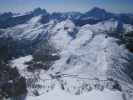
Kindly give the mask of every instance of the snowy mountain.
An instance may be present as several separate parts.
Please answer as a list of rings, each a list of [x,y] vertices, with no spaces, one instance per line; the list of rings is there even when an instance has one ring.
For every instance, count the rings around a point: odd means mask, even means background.
[[[127,16],[127,21],[123,21],[123,15],[110,13],[102,9],[96,7],[89,11],[83,14],[77,12],[59,13],[54,13],[50,14],[44,9],[38,8],[28,13],[20,15],[14,16],[6,15],[5,20],[0,14],[0,50],[2,51],[1,56],[0,63],[6,62],[12,69],[16,68],[20,75],[25,78],[28,98],[32,98],[31,96],[39,96],[52,90],[58,86],[59,87],[66,92],[77,95],[83,94],[84,92],[88,92],[92,90],[98,90],[102,91],[106,89],[113,92],[115,91],[120,92],[126,96],[133,96],[133,70],[132,66],[133,62],[133,53],[129,51],[126,47],[125,35],[133,31],[133,24],[129,23],[128,19],[129,15],[125,14],[124,17]],[[132,19],[131,15],[129,19]]]
[[[40,21],[42,17],[41,15],[34,17],[24,24],[21,24],[11,28],[3,29],[4,33],[5,34],[1,34],[4,35],[0,37],[7,37],[5,38],[12,37],[14,39],[19,39],[17,40],[21,39],[20,40],[22,39],[33,40],[40,36],[40,37],[47,34],[47,29],[48,31],[47,26],[49,25],[45,25],[45,26],[40,23]]]
[[[76,35],[76,38],[72,40],[70,35],[69,37],[66,33],[66,31],[61,31],[61,33],[65,33],[63,34],[58,35],[60,32],[58,34],[53,37],[56,37],[56,41],[52,38],[51,37],[51,41],[55,43],[54,46],[59,49],[60,49],[61,53],[60,52],[61,58],[61,59],[56,62],[55,63],[51,68],[50,72],[65,74],[70,74],[70,75],[74,73],[79,76],[83,74],[83,76],[87,77],[92,76],[89,78],[94,78],[96,77],[103,78],[107,77],[108,69],[110,74],[111,70],[113,70],[114,66],[112,65],[116,64],[117,65],[116,68],[117,70],[117,66],[123,66],[122,62],[123,60],[125,64],[128,63],[128,60],[127,61],[125,60],[130,58],[126,55],[132,55],[131,53],[126,50],[125,50],[123,46],[117,43],[119,40],[113,37],[107,36],[109,35],[104,33],[108,31],[110,31],[111,33],[112,25],[116,25],[114,23],[109,27],[111,28],[108,28],[110,24],[108,24],[108,27],[103,29],[101,25],[99,24],[90,27],[90,25],[86,25],[81,27]],[[114,73],[118,74],[118,72],[113,72],[112,76],[113,75],[116,74]],[[68,26],[71,26],[71,22],[68,22],[67,20],[67,24],[69,23],[70,25]],[[62,37],[58,39],[59,36],[62,36]],[[72,28],[74,28],[72,27],[70,28],[68,28],[68,30]],[[115,60],[116,57],[119,60]],[[68,43],[64,43],[64,40],[66,42]],[[129,82],[128,78],[127,77],[126,78]],[[116,76],[118,75],[115,75],[116,79],[117,78]],[[126,59],[125,59],[123,58],[127,57]],[[61,22],[59,25],[62,24]],[[64,27],[63,25],[60,26]],[[105,25],[103,24],[102,24],[103,26]],[[66,35],[64,36],[61,35]],[[62,45],[60,44],[63,43]]]
[[[68,19],[64,20],[65,21],[58,22],[58,24],[56,21],[52,20],[49,22],[45,24],[42,24],[41,21],[43,16],[39,15],[39,16],[34,17],[25,23],[23,24],[17,25],[17,26],[5,29],[0,29],[1,33],[0,37],[4,37],[6,38],[11,37],[18,40],[21,39],[33,40],[41,37],[45,37],[50,30],[52,36],[52,34],[60,33],[66,31],[69,36],[70,34],[72,38],[74,38],[76,33],[77,33],[78,29],[72,20]],[[133,26],[129,24],[125,24],[114,19],[108,19],[110,20],[103,21],[93,25],[87,24],[85,26],[92,30],[94,32],[101,32],[112,33],[113,35],[114,31],[116,36],[120,34],[119,33],[127,32],[133,31]],[[118,33],[116,33],[116,32],[120,32]],[[56,26],[56,22],[57,24]]]
[[[3,28],[12,27],[19,24],[23,24],[25,23],[33,17],[37,16],[41,14],[43,17],[41,22],[44,23],[46,23],[50,21],[51,20],[62,21],[67,19],[68,18],[72,20],[73,20],[73,21],[76,25],[81,26],[87,24],[95,24],[101,21],[103,21],[108,20],[112,18],[122,22],[126,24],[130,24],[133,25],[133,15],[131,14],[118,14],[112,13],[100,8],[96,7],[94,7],[94,8],[84,13],[76,12],[65,12],[67,13],[56,12],[50,13],[45,10],[46,9],[37,8],[34,10],[30,12],[22,13],[14,14],[16,13],[7,12],[9,13],[4,13],[0,15],[0,28]]]

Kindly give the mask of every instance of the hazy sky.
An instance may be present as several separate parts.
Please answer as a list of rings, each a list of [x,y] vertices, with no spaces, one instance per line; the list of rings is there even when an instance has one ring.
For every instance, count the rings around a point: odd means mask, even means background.
[[[127,12],[125,13],[132,12],[133,14],[133,0],[0,0],[0,12],[11,11],[18,12],[22,12],[29,11],[33,9],[38,7],[45,8],[50,12],[57,11],[63,12],[66,11],[64,12],[71,11],[78,11],[85,12],[89,10],[91,8],[95,6],[96,6],[107,9],[108,10],[112,12]]]

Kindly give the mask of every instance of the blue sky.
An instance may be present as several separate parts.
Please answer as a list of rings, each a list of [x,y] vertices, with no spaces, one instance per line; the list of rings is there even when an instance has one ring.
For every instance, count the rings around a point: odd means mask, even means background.
[[[45,8],[50,12],[57,11],[63,12],[72,11],[78,11],[85,12],[92,8],[92,7],[96,6],[107,9],[108,11],[120,13],[120,12],[124,12],[128,13],[129,12],[133,13],[133,0],[0,0],[0,12],[10,11],[17,12],[22,12],[29,11],[33,9],[38,7]]]

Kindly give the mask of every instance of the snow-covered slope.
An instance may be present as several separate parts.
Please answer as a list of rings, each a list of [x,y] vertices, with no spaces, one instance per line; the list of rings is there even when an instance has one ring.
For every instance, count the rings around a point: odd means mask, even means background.
[[[12,61],[12,67],[17,67],[17,68],[22,76],[26,78],[28,93],[26,100],[43,100],[44,98],[48,100],[58,99],[59,100],[65,99],[76,100],[74,99],[78,100],[79,99],[88,100],[88,98],[92,100],[97,100],[101,99],[109,98],[109,100],[123,100],[123,98],[124,94],[122,92],[118,91],[112,91],[108,89],[111,89],[111,84],[109,81],[108,83],[104,82],[100,82],[97,80],[82,79],[75,78],[70,77],[66,77],[59,79],[51,79],[47,72],[47,75],[46,72],[42,70],[39,70],[33,73],[32,72],[28,72],[27,67],[28,67],[25,63],[31,60],[32,60],[32,56],[30,54],[29,56],[21,57]],[[106,86],[106,89],[103,90],[102,87],[101,87],[97,85]],[[36,97],[32,95],[36,95],[37,97]],[[39,96],[37,96],[38,94]],[[75,94],[77,95],[74,95]]]
[[[57,72],[75,74],[85,74],[86,77],[90,76],[94,78],[95,77],[99,77],[103,76],[103,77],[107,76],[108,69],[110,69],[113,67],[117,67],[112,65],[117,63],[122,65],[119,66],[122,66],[124,60],[124,64],[126,61],[123,59],[121,59],[128,56],[125,56],[129,53],[130,54],[129,52],[125,50],[123,46],[118,45],[117,42],[118,40],[112,37],[105,37],[107,36],[103,33],[93,32],[91,28],[89,30],[88,26],[87,29],[85,25],[84,27],[83,25],[77,34],[75,39],[73,40],[68,39],[70,38],[64,37],[65,39],[59,40],[60,43],[59,43],[56,45],[60,44],[65,40],[69,41],[69,44],[64,44],[63,47],[65,46],[65,50],[62,50],[60,54],[61,54],[61,59],[59,60],[53,65],[54,69],[54,70],[51,71],[54,72],[55,69],[56,71]],[[111,59],[116,59],[114,58],[119,59],[116,61]],[[56,36],[58,36],[57,34]],[[55,41],[54,43],[56,43]]]
[[[133,26],[129,24],[124,24],[123,26],[125,30],[125,32],[128,32],[133,31]]]
[[[133,31],[133,26],[129,24],[125,24],[114,19],[109,19],[111,20],[106,20],[93,25],[88,25],[90,24],[84,25],[93,31],[96,32],[105,32],[107,34],[108,33],[110,33],[113,32],[111,33],[116,32],[124,32],[122,33],[127,32]],[[120,33],[115,33],[118,34]]]
[[[57,40],[59,41],[57,42],[52,38],[51,37],[51,42],[55,43],[55,48],[59,49],[60,51],[61,59],[56,61],[49,71],[47,72],[52,74],[54,74],[53,75],[57,73],[60,75],[76,76],[76,77],[92,79],[98,78],[100,80],[105,80],[112,79],[117,81],[125,91],[130,88],[132,88],[131,84],[133,83],[131,76],[128,74],[128,70],[127,69],[131,67],[129,64],[133,56],[133,54],[128,51],[124,46],[119,44],[119,39],[117,39],[108,35],[108,32],[112,32],[116,30],[118,25],[119,24],[115,21],[112,22],[112,19],[111,22],[102,22],[95,25],[86,25],[79,28],[78,33],[77,33],[75,38],[71,40],[69,35],[67,35],[67,33],[63,31],[59,32],[56,33],[54,37],[59,38],[64,32],[65,36]],[[64,44],[64,40],[69,42]],[[60,25],[63,27],[59,29],[63,29],[64,25]],[[125,84],[128,86],[130,87],[126,87]],[[58,33],[60,33],[59,37]]]
[[[29,66],[25,65],[25,63],[30,61],[34,58],[30,55],[29,56],[23,57],[21,57],[12,61],[11,64],[13,68],[16,67],[17,67],[19,71],[21,71],[28,67]]]
[[[2,35],[0,37],[10,37],[16,40],[33,40],[39,38],[46,37],[48,33],[48,31],[52,26],[53,24],[54,26],[54,22],[53,21],[49,21],[51,22],[45,24],[41,24],[40,21],[42,17],[41,15],[34,17],[26,23],[24,24],[20,24],[14,27],[9,28],[5,29],[1,29],[4,31]]]
[[[65,92],[66,91],[63,91],[59,88],[55,88],[54,90],[48,93],[42,95],[35,98],[36,97],[27,97],[27,99],[25,100],[45,100],[43,99],[50,100],[82,100],[80,99],[85,100],[89,100],[87,99],[94,100],[123,100],[122,95],[121,93],[116,91],[117,92],[108,91],[110,90],[105,90],[102,92],[94,90],[89,93],[85,93],[81,95],[76,96]]]
[[[51,21],[45,24],[38,23],[42,16],[38,16],[33,18],[25,24],[19,25],[12,28],[5,29],[3,36],[10,36],[16,39],[28,39],[33,40],[37,38],[42,38],[47,37],[48,41],[58,52],[60,56],[60,59],[54,62],[48,71],[41,69],[31,72],[26,68],[29,66],[24,63],[32,60],[32,56],[25,56],[27,57],[17,59],[12,61],[12,67],[17,67],[21,75],[26,78],[28,93],[31,95],[39,95],[48,92],[56,87],[56,82],[58,82],[63,90],[68,92],[72,94],[81,94],[86,91],[88,92],[93,89],[104,90],[104,89],[117,90],[127,92],[133,88],[133,82],[131,73],[128,73],[128,70],[131,69],[130,62],[128,61],[132,61],[133,54],[128,51],[123,45],[119,44],[120,40],[109,34],[114,33],[119,34],[117,29],[121,29],[127,32],[132,30],[132,25],[122,24],[122,25],[117,21],[112,19],[98,23],[94,25],[90,25],[88,24],[81,27],[78,27],[69,19],[63,21],[58,23]],[[42,100],[41,99],[48,94],[38,97],[38,100]],[[48,97],[52,95],[55,94],[49,92]],[[114,98],[110,100],[115,100]],[[73,97],[76,98],[78,97]],[[98,99],[93,99],[96,100]]]
[[[74,34],[77,32],[75,31],[76,27],[72,21],[68,19],[66,20],[56,24],[54,28],[52,29],[50,35],[51,33],[51,40],[53,44],[54,44],[57,49],[64,49],[69,45],[70,41],[74,38]]]
[[[21,75],[22,76],[26,79],[26,83],[28,92],[28,96],[35,96],[43,94],[49,92],[51,89],[52,91],[55,85],[55,80],[52,80],[50,76],[48,75],[50,74],[46,74],[46,71],[42,70],[38,70],[33,72],[29,71],[28,68],[29,67],[26,63],[30,61],[32,61],[33,58],[32,55],[27,55],[29,56],[22,57],[15,59],[10,62],[11,67],[14,67],[12,68],[16,67]]]
[[[19,39],[17,40],[22,39],[35,39],[38,35],[38,34],[43,32],[42,28],[41,30],[42,25],[39,25],[41,24],[37,22],[41,19],[41,16],[39,16],[34,18],[33,18],[28,22],[27,23],[15,26],[16,27],[6,29],[3,35],[6,37],[11,37],[15,39]]]
[[[49,22],[44,24],[40,23],[40,21],[42,18],[41,14],[32,18],[27,23],[23,24],[15,25],[17,26],[5,29],[0,29],[1,32],[0,37],[10,37],[14,39],[21,40],[25,39],[28,40],[33,40],[41,37],[45,37],[49,34],[54,35],[52,38],[53,38],[54,42],[59,42],[55,44],[66,46],[65,45],[69,44],[69,40],[70,42],[75,36],[77,32],[78,27],[76,27],[72,21],[68,19],[65,20],[61,22],[57,23],[52,20]],[[92,25],[87,24],[82,27],[86,27],[86,29],[88,29],[96,33],[104,32],[105,34],[113,32],[111,33],[113,34],[115,32],[128,32],[133,31],[133,26],[129,24],[120,23],[120,22],[114,19],[110,19],[110,20],[103,21],[96,24]],[[62,40],[65,39],[61,44],[60,40]],[[69,38],[67,42],[66,38]],[[117,35],[120,33],[116,33]],[[57,36],[55,36],[56,33]]]

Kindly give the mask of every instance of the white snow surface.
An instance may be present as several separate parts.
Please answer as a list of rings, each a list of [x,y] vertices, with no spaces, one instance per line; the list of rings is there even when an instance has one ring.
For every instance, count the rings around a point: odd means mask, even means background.
[[[19,58],[12,61],[11,60],[11,65],[14,69],[15,66],[19,71],[23,70],[29,66],[24,63],[31,61],[33,59],[32,55],[27,55],[29,56],[21,57]]]
[[[57,87],[54,89],[54,90],[48,93],[41,95],[37,97],[27,97],[27,99],[25,100],[123,100],[122,95],[123,94],[117,91],[113,92],[109,90],[105,90],[101,92],[101,91],[94,90],[88,93],[85,93],[81,95],[73,95],[66,92]]]
[[[124,24],[123,26],[125,30],[125,32],[128,32],[133,31],[133,26],[129,24]]]
[[[107,34],[108,33],[114,32],[117,31],[119,26],[120,22],[118,22],[118,21],[114,19],[109,19],[111,20],[106,20],[93,25],[91,25],[87,24],[83,26],[93,31],[94,32],[103,32]],[[133,31],[133,26],[129,24],[127,24],[121,23],[121,27],[124,33],[125,31],[125,33],[128,32]],[[119,31],[121,31],[120,29]]]
[[[13,60],[12,60],[10,64],[12,68],[16,67],[21,75],[25,77],[26,78],[30,78],[28,77],[33,75],[33,74],[33,73],[28,71],[27,68],[29,65],[25,64],[28,62],[32,61],[33,59],[32,55],[28,55],[26,56],[17,58]],[[35,74],[38,74],[39,72],[39,78],[43,80],[47,79],[46,78],[50,79],[50,77],[44,73],[47,73],[43,70],[38,70],[38,71],[34,73]]]
[[[51,38],[53,45],[56,45],[54,46],[58,49],[65,49],[69,44],[72,39],[72,38],[69,34],[69,33],[74,32],[75,25],[74,24],[71,20],[68,19],[66,20],[56,24],[55,26],[51,31]]]
[[[28,71],[27,67],[30,66],[25,63],[28,62],[32,60],[33,60],[33,59],[32,55],[30,55],[22,57],[12,60],[10,64],[12,65],[10,66],[14,68],[15,66],[18,70],[21,76],[23,76],[26,80],[27,88],[28,92],[28,96],[29,94],[30,96],[34,94],[33,93],[34,91],[38,91],[39,94],[44,94],[44,93],[49,91],[53,89],[54,85],[54,80],[51,80],[51,78],[47,73],[46,75],[46,71],[42,70],[38,70],[33,73],[33,72]],[[41,88],[33,88],[37,85],[44,86]],[[50,80],[47,80],[48,79]]]

